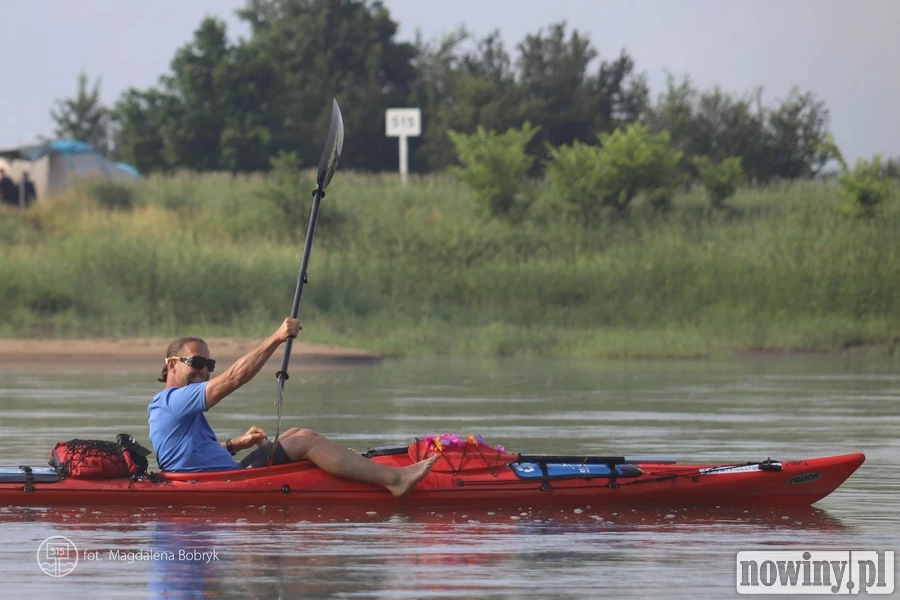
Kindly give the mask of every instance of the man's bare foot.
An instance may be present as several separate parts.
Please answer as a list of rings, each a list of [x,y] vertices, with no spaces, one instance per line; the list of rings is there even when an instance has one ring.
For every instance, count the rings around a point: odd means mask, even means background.
[[[407,493],[430,472],[439,455],[436,455],[409,466],[400,468],[398,475],[393,484],[385,487],[396,497],[401,497]]]

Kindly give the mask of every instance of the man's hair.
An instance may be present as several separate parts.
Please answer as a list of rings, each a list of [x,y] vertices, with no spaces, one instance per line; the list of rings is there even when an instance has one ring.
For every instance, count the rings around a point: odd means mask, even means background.
[[[185,336],[177,339],[170,343],[165,356],[166,362],[162,369],[161,375],[157,380],[161,382],[167,382],[167,377],[168,365],[167,361],[170,357],[179,355],[187,344],[196,342],[208,347],[208,345],[202,338],[191,336]]]

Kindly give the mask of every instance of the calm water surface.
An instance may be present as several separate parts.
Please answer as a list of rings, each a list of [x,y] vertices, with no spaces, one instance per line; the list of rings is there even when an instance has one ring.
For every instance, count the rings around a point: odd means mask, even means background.
[[[242,509],[188,508],[114,510],[98,506],[53,511],[0,507],[0,596],[11,598],[98,598],[221,597],[226,598],[625,597],[710,598],[735,597],[735,552],[776,548],[900,550],[900,441],[900,365],[892,360],[797,359],[710,362],[400,361],[374,366],[313,370],[297,363],[287,384],[285,424],[309,427],[355,449],[406,442],[414,436],[438,433],[477,433],[518,453],[675,454],[681,462],[743,462],[768,458],[783,460],[860,451],[868,456],[867,463],[836,492],[808,510],[617,510],[586,506],[576,511],[517,510],[398,513],[324,508],[290,509],[272,506]],[[0,465],[44,465],[55,443],[76,437],[113,440],[118,432],[130,432],[146,444],[146,404],[158,388],[153,367],[139,372],[0,372]],[[209,413],[210,422],[220,437],[242,433],[253,423],[274,434],[275,377],[265,373]],[[42,540],[63,534],[98,560],[81,560],[72,574],[54,580],[39,569],[35,555]],[[180,552],[209,552],[216,560],[179,560]]]

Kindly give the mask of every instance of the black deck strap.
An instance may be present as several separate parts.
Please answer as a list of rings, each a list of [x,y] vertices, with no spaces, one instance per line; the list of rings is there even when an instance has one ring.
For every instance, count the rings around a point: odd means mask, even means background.
[[[408,445],[400,446],[396,445],[384,446],[373,448],[368,448],[367,451],[361,454],[364,458],[371,458],[377,456],[382,456],[406,454],[408,451]]]
[[[541,469],[542,475],[542,481],[541,490],[546,491],[550,491],[552,488],[550,481],[548,467],[546,462],[540,462],[539,465]]]
[[[625,457],[580,456],[578,455],[534,455],[518,454],[518,462],[527,462],[538,463],[542,462],[551,463],[564,463],[571,464],[575,463],[586,464],[604,464],[608,465],[615,464],[622,464],[626,463]]]
[[[25,481],[23,489],[26,492],[31,492],[35,491],[34,485],[34,477],[32,469],[30,466],[21,466],[19,467],[25,474]]]
[[[612,463],[608,463],[607,466],[610,472],[609,481],[607,487],[611,489],[617,489],[619,486],[617,480],[619,473],[616,465]]]

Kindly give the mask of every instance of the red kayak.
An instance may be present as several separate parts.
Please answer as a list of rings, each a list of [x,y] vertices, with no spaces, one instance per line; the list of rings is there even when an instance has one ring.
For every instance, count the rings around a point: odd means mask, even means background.
[[[813,459],[722,464],[680,465],[670,458],[524,455],[506,452],[504,448],[487,446],[480,438],[459,439],[454,436],[453,441],[432,437],[414,440],[410,445],[371,449],[363,456],[389,466],[406,466],[436,453],[441,455],[431,472],[407,495],[398,499],[379,486],[334,478],[307,461],[284,465],[206,473],[159,473],[130,478],[94,479],[61,476],[51,467],[0,467],[0,506],[135,506],[229,506],[268,505],[445,508],[488,509],[506,507],[536,508],[626,505],[630,507],[772,506],[811,505],[831,493],[862,465],[866,457],[859,453]]]

